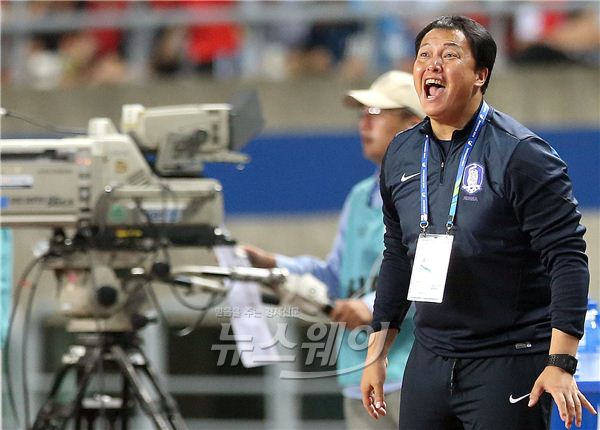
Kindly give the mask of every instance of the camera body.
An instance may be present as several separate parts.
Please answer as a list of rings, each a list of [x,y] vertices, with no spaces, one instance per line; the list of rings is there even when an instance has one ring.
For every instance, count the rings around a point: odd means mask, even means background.
[[[97,330],[97,320],[102,319],[105,331],[128,331],[136,329],[135,319],[145,314],[147,302],[143,285],[155,278],[153,263],[167,257],[169,247],[210,247],[235,243],[223,232],[224,212],[222,185],[215,179],[202,177],[203,162],[245,163],[249,158],[237,151],[262,129],[263,123],[256,94],[238,96],[236,104],[203,104],[146,108],[140,105],[124,105],[120,132],[108,118],[94,118],[89,121],[86,135],[53,139],[0,139],[1,172],[0,177],[0,209],[2,226],[14,228],[49,228],[52,233],[46,254],[45,267],[54,270],[59,282],[61,310],[69,319],[70,331]]]
[[[84,137],[57,139],[26,139],[4,140],[0,143],[2,152],[2,205],[2,224],[9,227],[50,227],[79,228],[86,227],[92,229],[98,247],[137,248],[143,239],[156,238],[158,233],[170,240],[170,245],[180,245],[183,239],[187,245],[212,246],[211,234],[217,234],[224,217],[221,183],[213,179],[160,177],[155,174],[130,135],[118,133],[108,119],[95,119],[90,121],[89,134]],[[185,232],[197,231],[192,241]],[[199,237],[200,232],[206,237]]]
[[[7,227],[90,227],[98,239],[98,246],[130,246],[158,232],[173,245],[211,246],[220,242],[221,234],[219,230],[224,218],[222,188],[218,180],[201,177],[204,162],[247,163],[249,157],[238,152],[249,140],[260,132],[264,124],[258,99],[254,92],[238,94],[231,103],[183,105],[147,108],[141,105],[123,105],[120,132],[108,118],[90,119],[86,136],[57,139],[0,139],[1,174],[0,179],[0,207],[3,225]]]

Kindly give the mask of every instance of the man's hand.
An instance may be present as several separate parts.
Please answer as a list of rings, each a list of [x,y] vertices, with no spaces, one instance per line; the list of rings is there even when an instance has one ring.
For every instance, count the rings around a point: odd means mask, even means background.
[[[383,384],[385,380],[386,376],[387,359],[382,354],[372,361],[367,358],[366,366],[363,372],[361,383],[361,389],[363,406],[372,418],[377,419],[381,416],[386,416],[386,406],[383,389]]]
[[[275,255],[256,247],[249,245],[245,245],[241,247],[246,253],[250,263],[253,267],[270,269],[276,267],[276,262]]]
[[[574,421],[577,427],[581,427],[582,417],[582,406],[589,410],[593,414],[597,414],[593,407],[583,394],[579,390],[573,376],[561,368],[554,366],[547,366],[537,379],[531,392],[528,406],[532,407],[537,404],[540,396],[545,392],[551,394],[558,407],[560,417],[565,423],[565,428],[570,428]]]
[[[372,319],[372,314],[369,308],[362,300],[356,299],[348,299],[344,300],[336,300],[334,309],[331,311],[330,316],[333,321],[346,323],[346,328],[351,330],[359,326],[370,324]]]

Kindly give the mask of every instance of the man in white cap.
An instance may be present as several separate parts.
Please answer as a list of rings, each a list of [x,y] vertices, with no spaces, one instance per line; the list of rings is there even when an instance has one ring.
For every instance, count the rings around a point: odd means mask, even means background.
[[[382,202],[379,190],[379,167],[389,144],[396,134],[420,122],[424,115],[414,88],[412,75],[399,71],[390,71],[377,78],[369,89],[349,91],[344,100],[345,105],[359,110],[359,129],[364,157],[377,165],[376,173],[355,185],[346,199],[340,219],[338,233],[331,252],[326,261],[310,256],[289,257],[273,254],[251,246],[244,247],[253,266],[266,268],[283,267],[297,274],[311,273],[327,285],[330,298],[336,302],[330,315],[333,321],[344,324],[345,328],[337,360],[337,374],[344,398],[344,415],[348,429],[397,429],[399,421],[399,405],[401,382],[404,369],[413,340],[412,315],[408,318],[388,357],[390,362],[385,386],[387,414],[374,421],[363,413],[360,388],[360,381],[366,355],[366,348],[357,348],[361,344],[366,345],[366,332],[362,332],[351,341],[350,330],[371,324],[375,282],[382,256],[384,228],[382,218]]]

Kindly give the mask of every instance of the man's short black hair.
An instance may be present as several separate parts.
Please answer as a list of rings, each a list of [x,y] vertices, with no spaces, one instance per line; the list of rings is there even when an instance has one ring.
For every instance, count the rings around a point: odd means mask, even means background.
[[[417,55],[423,38],[430,31],[434,29],[440,29],[457,30],[463,33],[467,40],[476,62],[476,70],[480,70],[483,68],[488,68],[488,74],[485,84],[481,87],[482,93],[485,93],[490,80],[491,75],[497,52],[497,46],[493,38],[487,29],[477,22],[465,16],[443,16],[433,21],[420,31],[415,39],[415,55]]]

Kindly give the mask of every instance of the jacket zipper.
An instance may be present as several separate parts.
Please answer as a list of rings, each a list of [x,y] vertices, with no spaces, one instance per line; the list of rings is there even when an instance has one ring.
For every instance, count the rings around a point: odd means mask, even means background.
[[[442,184],[444,183],[444,177],[445,167],[446,163],[445,162],[448,155],[449,157],[450,155],[450,150],[452,146],[452,141],[450,144],[448,149],[448,153],[446,157],[446,155],[441,147],[440,148],[441,144],[442,143],[436,142],[437,143],[441,161],[440,162],[440,170],[439,183]]]
[[[450,157],[453,144],[453,141],[451,141],[447,149],[447,154],[444,154],[444,152],[440,147],[440,156],[441,160],[440,165],[440,184],[444,184],[444,175],[445,171],[446,159]]]

